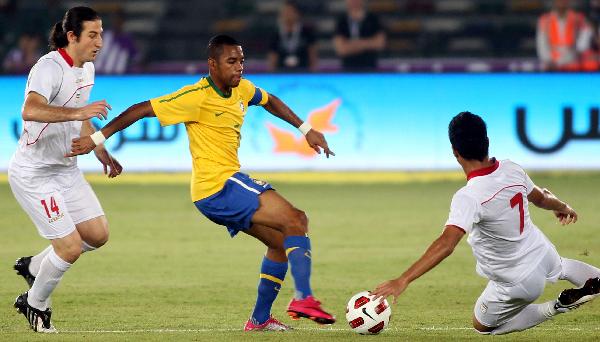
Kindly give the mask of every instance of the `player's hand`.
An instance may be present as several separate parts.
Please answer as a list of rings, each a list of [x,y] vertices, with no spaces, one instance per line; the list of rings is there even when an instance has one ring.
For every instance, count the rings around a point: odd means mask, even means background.
[[[121,173],[123,169],[120,163],[113,157],[109,153],[102,144],[93,150],[98,160],[102,163],[103,167],[104,174],[109,176],[109,178],[113,178],[117,176]]]
[[[306,140],[311,148],[315,150],[319,154],[321,154],[321,148],[326,155],[327,159],[330,155],[335,156],[335,153],[329,149],[328,145],[322,133],[313,129],[311,129],[305,136]]]
[[[96,101],[89,104],[76,110],[74,114],[74,120],[81,121],[87,120],[95,117],[101,120],[106,119],[108,114],[108,110],[110,110],[113,108],[104,100]]]
[[[569,205],[565,203],[565,205],[563,209],[553,211],[555,216],[557,217],[562,226],[577,222],[578,216],[574,209],[572,209]]]
[[[380,297],[384,299],[389,296],[393,296],[393,304],[397,304],[397,297],[405,291],[409,284],[401,278],[397,278],[382,283],[377,286],[375,290],[370,293],[375,296],[374,299],[375,300]]]
[[[96,148],[96,146],[90,136],[83,136],[85,137],[76,138],[72,140],[71,152],[65,155],[65,157],[73,157],[79,155],[86,154],[90,152]]]

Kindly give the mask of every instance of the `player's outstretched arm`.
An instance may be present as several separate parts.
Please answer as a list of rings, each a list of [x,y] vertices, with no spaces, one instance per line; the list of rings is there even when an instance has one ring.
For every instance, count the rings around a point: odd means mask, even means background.
[[[537,185],[528,196],[528,200],[536,206],[543,209],[552,210],[554,214],[562,225],[566,225],[577,222],[578,218],[578,215],[575,210],[571,208],[568,204],[562,201],[546,188],[540,188]]]
[[[301,125],[303,125],[303,121],[282,101],[274,95],[269,93],[268,102],[263,106],[267,111],[289,123],[295,127],[300,129]],[[335,156],[335,153],[329,149],[326,139],[322,133],[311,128],[309,128],[307,132],[303,132],[310,147],[320,154],[322,149],[328,159],[330,155]]]
[[[54,106],[48,104],[45,97],[35,92],[29,92],[26,97],[22,111],[22,118],[26,121],[30,121],[47,123],[73,121],[84,121],[95,117],[101,119],[107,119],[108,110],[112,109],[110,105],[104,100],[93,102],[81,108],[74,108]]]
[[[102,142],[107,139],[115,133],[126,128],[135,122],[145,117],[151,117],[156,116],[149,101],[144,101],[130,107],[118,116],[112,120],[104,127],[99,131],[90,136],[87,136],[73,139],[70,153],[65,156],[70,157],[78,155],[86,154],[93,150],[97,146],[96,142]]]
[[[399,277],[379,284],[372,293],[375,298],[393,296],[393,303],[395,304],[399,295],[403,293],[410,283],[424,274],[436,266],[453,252],[456,246],[465,234],[463,230],[457,226],[449,225],[444,230],[441,236],[433,242],[423,255]]]

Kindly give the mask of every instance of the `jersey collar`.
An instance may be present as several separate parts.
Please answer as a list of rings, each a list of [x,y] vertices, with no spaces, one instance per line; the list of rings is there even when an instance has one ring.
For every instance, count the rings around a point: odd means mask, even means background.
[[[214,83],[210,76],[207,76],[206,78],[210,86],[214,89],[217,94],[223,98],[227,98],[231,97],[231,93],[229,94],[224,94]]]
[[[59,53],[64,59],[70,67],[73,67],[74,63],[72,58],[68,54],[65,49],[61,48],[56,49]]]
[[[494,163],[491,166],[475,170],[471,172],[467,175],[467,180],[469,180],[475,177],[488,175],[494,172],[499,166],[499,161],[494,158],[490,160]]]

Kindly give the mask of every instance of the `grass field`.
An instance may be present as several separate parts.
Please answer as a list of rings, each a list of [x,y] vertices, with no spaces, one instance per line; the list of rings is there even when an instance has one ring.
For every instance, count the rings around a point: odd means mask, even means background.
[[[317,183],[325,177],[309,177],[301,183],[288,182],[289,177],[267,177],[281,193],[310,216],[313,251],[313,286],[316,295],[340,321],[331,327],[321,327],[309,321],[291,322],[284,312],[293,291],[293,282],[289,274],[274,308],[275,315],[296,328],[292,332],[244,334],[241,329],[253,306],[260,262],[264,248],[256,241],[244,235],[230,239],[224,228],[214,225],[199,214],[190,202],[186,177],[164,175],[156,179],[131,176],[110,183],[90,177],[110,221],[111,235],[109,243],[101,249],[83,256],[66,275],[53,296],[54,324],[62,333],[52,336],[38,336],[28,329],[25,319],[11,308],[14,298],[26,289],[25,282],[14,274],[12,264],[17,257],[36,253],[46,245],[14,199],[6,182],[0,180],[0,229],[2,233],[0,255],[0,341],[31,341],[127,340],[268,341],[316,341],[481,340],[493,338],[504,341],[521,340],[598,340],[600,335],[600,300],[525,332],[498,337],[481,337],[470,329],[473,304],[487,282],[475,274],[473,257],[465,238],[451,256],[436,269],[413,283],[393,308],[391,327],[378,337],[359,336],[350,331],[344,318],[345,304],[352,295],[397,275],[425,250],[431,241],[440,233],[447,216],[451,196],[465,182],[456,172],[445,175],[389,177],[371,184],[365,181],[382,178],[366,174],[361,177],[329,176],[338,182]],[[540,210],[532,210],[534,221],[550,238],[564,256],[600,265],[599,205],[600,173],[534,174],[536,184],[548,187],[579,211],[580,223],[564,228],[555,223],[551,214]],[[570,283],[563,282],[548,287],[540,300],[549,300]]]

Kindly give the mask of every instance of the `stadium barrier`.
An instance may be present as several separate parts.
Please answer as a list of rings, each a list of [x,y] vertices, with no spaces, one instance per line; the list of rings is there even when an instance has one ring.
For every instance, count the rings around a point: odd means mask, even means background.
[[[598,86],[600,74],[341,74],[275,75],[247,75],[256,85],[280,97],[299,115],[325,134],[336,156],[329,159],[316,155],[309,149],[298,131],[258,107],[248,109],[243,127],[240,160],[244,169],[264,171],[321,170],[432,170],[457,168],[447,137],[447,127],[450,119],[459,112],[468,110],[480,115],[487,121],[491,143],[490,154],[501,159],[509,158],[530,169],[600,169],[600,139]],[[107,146],[129,171],[189,171],[191,163],[184,126],[160,127],[156,119],[146,119],[108,139]],[[199,76],[157,75],[143,76],[97,77],[91,100],[105,99],[114,107],[108,118],[113,118],[132,104],[173,91],[198,80]],[[6,170],[22,130],[20,114],[26,77],[0,77],[0,87],[3,91],[3,101],[0,107],[0,170]],[[78,161],[85,171],[100,171],[99,165],[95,158],[85,156]],[[106,123],[96,120],[95,124],[101,127]]]

